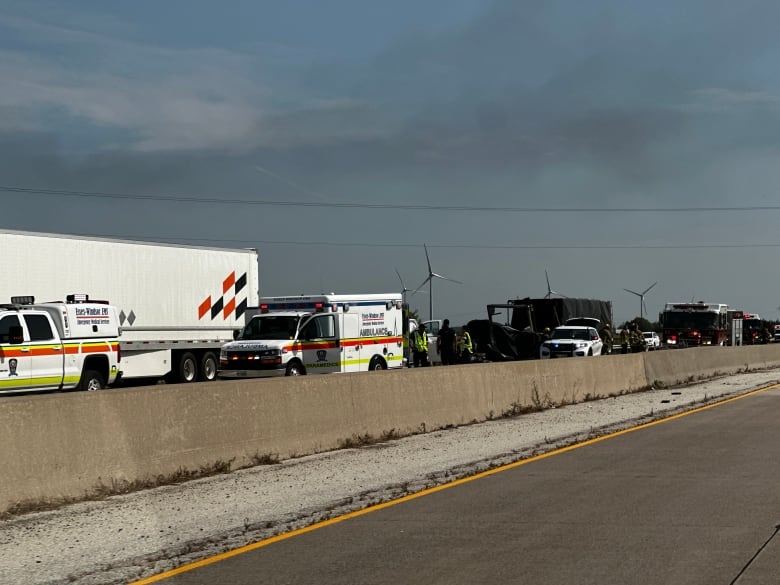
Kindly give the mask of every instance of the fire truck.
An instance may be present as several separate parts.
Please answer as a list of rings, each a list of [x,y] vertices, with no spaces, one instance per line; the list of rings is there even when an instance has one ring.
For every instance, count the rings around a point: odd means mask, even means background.
[[[686,303],[667,303],[659,316],[663,331],[663,342],[670,348],[676,348],[696,346],[726,345],[728,340],[729,326],[728,305],[701,301]]]
[[[403,322],[402,299],[399,293],[380,294],[344,295],[339,294],[261,298],[259,307],[248,308],[244,318],[248,321],[236,340],[226,344],[221,349],[218,376],[222,378],[248,378],[379,370],[403,366]]]
[[[760,344],[765,342],[763,335],[763,321],[759,315],[755,313],[743,313],[743,345],[751,345]]]

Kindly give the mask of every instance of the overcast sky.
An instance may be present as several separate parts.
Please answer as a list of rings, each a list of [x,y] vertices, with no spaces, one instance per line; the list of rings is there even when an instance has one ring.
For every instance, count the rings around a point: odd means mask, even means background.
[[[434,316],[459,322],[486,317],[485,304],[547,293],[546,270],[553,290],[567,295],[613,300],[616,323],[639,314],[639,299],[623,288],[640,292],[658,281],[645,300],[653,321],[665,302],[699,300],[722,303],[772,319],[780,318],[779,220],[780,138],[780,4],[767,0],[641,0],[375,0],[182,0],[117,2],[4,0],[0,14],[0,228],[121,237],[214,246],[258,248],[262,295],[401,291],[397,268],[408,288],[416,288],[428,274],[423,244],[427,244],[433,271],[464,283],[434,281]],[[427,319],[428,296],[419,292],[409,300]]]

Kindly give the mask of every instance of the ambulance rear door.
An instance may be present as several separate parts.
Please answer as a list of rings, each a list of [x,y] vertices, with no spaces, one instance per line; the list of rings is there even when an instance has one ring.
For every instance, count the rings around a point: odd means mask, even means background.
[[[343,364],[342,371],[349,372],[360,371],[361,367],[360,362],[361,345],[362,341],[359,336],[359,316],[356,311],[339,313],[341,317],[340,322],[341,328],[340,332],[342,351]]]

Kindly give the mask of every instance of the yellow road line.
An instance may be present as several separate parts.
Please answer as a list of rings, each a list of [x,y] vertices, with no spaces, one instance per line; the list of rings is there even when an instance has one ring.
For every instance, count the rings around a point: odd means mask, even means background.
[[[298,529],[253,543],[164,572],[142,580],[130,583],[129,585],[149,585],[179,574],[203,567],[285,540],[354,518],[358,517],[447,489],[554,456],[609,439],[680,418],[739,400],[771,389],[780,388],[780,382],[767,386],[758,388],[740,395],[721,400],[652,421],[556,449],[508,464],[500,466],[443,484],[429,488],[391,500],[351,512]]]

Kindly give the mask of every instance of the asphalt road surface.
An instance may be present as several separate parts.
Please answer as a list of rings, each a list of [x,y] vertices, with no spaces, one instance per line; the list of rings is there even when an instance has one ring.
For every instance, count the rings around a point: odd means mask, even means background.
[[[550,584],[695,584],[776,585],[780,583],[780,423],[780,389],[771,388],[688,413],[575,445],[410,497],[250,546],[247,550],[187,567],[182,572],[153,578],[167,585],[224,584],[331,584],[358,585],[515,583]]]

